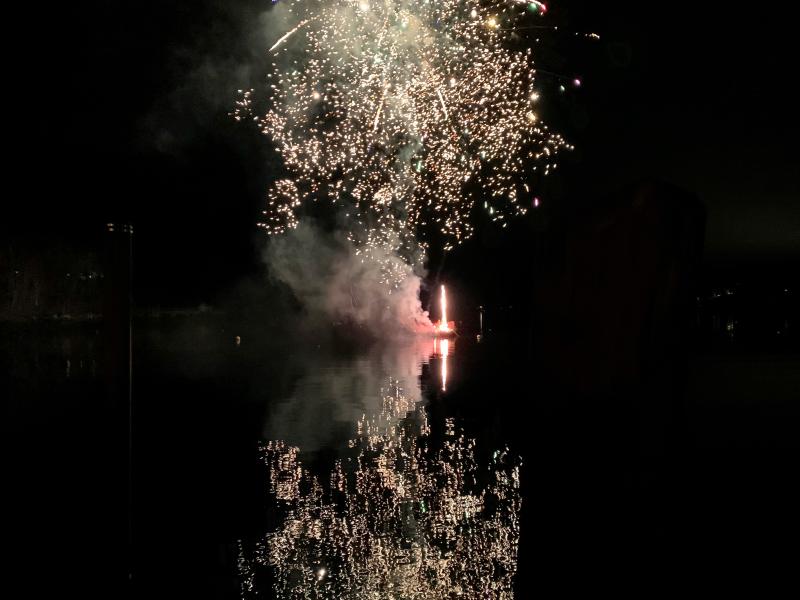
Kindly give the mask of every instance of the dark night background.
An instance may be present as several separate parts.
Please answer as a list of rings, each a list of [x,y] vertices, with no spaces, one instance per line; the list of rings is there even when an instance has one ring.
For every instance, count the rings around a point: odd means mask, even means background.
[[[38,4],[17,21],[26,33],[26,46],[12,67],[14,111],[9,113],[10,126],[21,137],[13,143],[11,181],[17,191],[4,202],[3,234],[87,240],[109,220],[129,219],[137,229],[137,299],[162,304],[213,302],[215,295],[258,267],[262,237],[255,226],[274,164],[267,140],[228,118],[237,87],[256,83],[262,47],[252,47],[256,18],[269,2],[90,2]],[[705,256],[709,264],[797,260],[800,254],[800,216],[795,133],[799,130],[791,21],[781,6],[710,2],[688,4],[625,2],[553,2],[547,21],[562,25],[562,33],[540,35],[545,46],[539,66],[583,78],[583,89],[560,95],[551,89],[543,115],[575,144],[576,151],[562,159],[561,170],[542,192],[544,203],[582,206],[641,178],[655,176],[698,194],[709,209]],[[601,42],[573,41],[571,31],[600,31]],[[513,250],[502,255],[513,261]]]
[[[683,449],[673,461],[640,469],[643,500],[633,512],[644,521],[648,510],[670,515],[666,534],[627,553],[631,570],[658,564],[689,579],[677,563],[690,556],[705,568],[727,548],[734,554],[719,576],[731,583],[733,565],[754,565],[742,548],[774,550],[797,532],[794,479],[798,388],[797,295],[800,291],[800,213],[796,28],[792,8],[781,3],[700,2],[696,3],[552,1],[546,20],[561,31],[541,34],[538,67],[580,77],[584,85],[560,95],[553,84],[543,95],[543,118],[575,145],[540,191],[543,206],[502,232],[483,224],[475,238],[446,258],[432,256],[425,292],[441,279],[451,282],[467,312],[484,303],[498,331],[536,304],[542,314],[568,318],[557,309],[574,290],[591,291],[601,308],[623,315],[636,312],[635,295],[650,271],[615,264],[627,251],[614,243],[616,231],[635,232],[639,221],[609,218],[635,194],[630,187],[642,181],[661,181],[689,194],[657,186],[685,202],[699,247],[680,263],[682,288],[693,300],[688,313],[665,311],[644,351],[648,361],[676,369],[689,361],[688,377],[643,367],[636,385],[615,395],[619,412],[642,390],[668,404],[692,373],[704,372],[687,397],[703,406],[692,413],[699,430],[718,418],[712,408],[729,395],[742,405],[721,423],[696,462]],[[54,270],[93,271],[107,222],[131,222],[135,230],[134,302],[137,310],[213,307],[232,311],[270,298],[262,256],[265,238],[256,225],[268,185],[280,168],[266,138],[229,117],[238,88],[257,85],[265,45],[259,42],[259,19],[270,0],[32,3],[7,20],[7,32],[21,34],[7,70],[7,187],[0,224],[0,268],[9,278],[17,260],[48,262]],[[534,356],[551,355],[552,379],[541,384],[545,397],[569,378],[577,379],[568,403],[542,411],[559,426],[536,431],[549,449],[580,433],[586,441],[565,454],[540,476],[563,490],[565,503],[543,506],[547,516],[576,511],[568,529],[548,523],[536,533],[552,543],[552,553],[534,558],[553,586],[574,577],[573,567],[590,578],[576,587],[590,591],[612,559],[603,560],[604,544],[639,543],[610,500],[585,514],[575,498],[586,491],[570,477],[600,478],[594,462],[581,463],[578,454],[606,446],[593,425],[602,422],[613,435],[625,431],[625,421],[592,405],[607,393],[600,383],[627,358],[625,340],[596,368],[575,358],[561,331],[528,315],[525,320],[543,336],[520,342]],[[84,574],[113,586],[115,575],[107,548],[92,548],[96,565],[68,555],[78,526],[55,526],[43,516],[41,528],[26,527],[16,551],[35,572],[24,581],[34,592],[42,579],[55,588]],[[18,437],[45,436],[33,454],[11,454],[21,474],[19,487],[45,492],[34,465],[45,456],[87,457],[94,452],[92,432],[82,440],[68,439],[54,416],[43,426],[28,414]],[[53,465],[41,475],[69,494],[64,504],[89,522],[104,510],[98,497],[84,506],[77,487],[95,485],[92,474],[78,472],[76,481]],[[602,315],[572,299],[576,322],[585,319],[600,355],[611,336]],[[680,512],[676,495],[701,494],[703,513]],[[653,228],[633,236],[644,258],[663,256],[647,244]],[[661,494],[683,468],[692,484],[667,497]],[[558,273],[583,267],[607,283],[577,276],[564,285]],[[627,457],[626,450],[610,444],[594,461]],[[187,582],[183,593],[214,597],[199,581]],[[560,560],[587,535],[594,540],[569,561]],[[240,508],[220,493],[208,492],[213,501],[234,512]],[[662,332],[677,322],[694,324],[682,336]],[[252,450],[240,441],[228,447],[216,448],[225,455]],[[599,32],[599,42],[574,37],[573,31]],[[449,407],[469,419],[469,399]],[[703,536],[684,538],[705,520],[710,523]],[[54,497],[32,503],[41,512],[60,500]],[[152,394],[189,394],[176,384]],[[189,392],[202,398],[205,391],[198,378]],[[613,296],[614,289],[633,296],[629,304]],[[512,438],[530,433],[506,424]],[[522,558],[531,562],[531,550],[523,539]],[[540,344],[550,338],[558,346],[544,352]],[[609,219],[615,223],[609,230],[592,227]],[[157,352],[142,361],[158,368]],[[223,472],[208,450],[211,471]],[[233,486],[239,473],[222,473]],[[58,562],[74,570],[63,575]],[[511,382],[501,392],[514,395]]]

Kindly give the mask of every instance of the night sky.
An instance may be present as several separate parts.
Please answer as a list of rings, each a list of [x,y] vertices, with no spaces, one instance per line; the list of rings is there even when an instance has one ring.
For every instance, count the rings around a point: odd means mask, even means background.
[[[137,278],[144,296],[189,303],[211,298],[259,269],[263,236],[256,227],[267,186],[279,169],[267,139],[229,117],[238,87],[257,85],[265,47],[260,19],[269,8],[270,0],[36,3],[8,21],[8,29],[21,27],[25,35],[13,56],[6,114],[13,133],[10,143],[12,193],[6,195],[3,234],[15,238],[58,238],[89,245],[109,220],[127,219],[136,227]],[[698,194],[707,207],[706,259],[709,263],[800,260],[800,190],[798,184],[798,127],[794,20],[783,3],[705,2],[701,3],[585,2],[554,0],[545,22],[561,26],[559,33],[542,33],[538,66],[583,79],[582,89],[547,95],[542,115],[576,146],[547,185],[543,202],[589,202],[644,177],[658,177]],[[601,42],[574,39],[572,31],[598,31]]]

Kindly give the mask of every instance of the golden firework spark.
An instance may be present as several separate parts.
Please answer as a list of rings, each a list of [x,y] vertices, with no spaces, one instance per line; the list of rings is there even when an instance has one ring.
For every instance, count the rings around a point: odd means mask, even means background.
[[[350,238],[358,246],[390,243],[407,250],[428,247],[432,229],[446,251],[473,235],[472,213],[478,199],[491,220],[505,224],[508,217],[525,213],[530,205],[534,174],[549,174],[556,166],[556,153],[570,145],[540,120],[536,104],[540,96],[532,51],[510,49],[507,37],[546,10],[543,4],[507,0],[488,2],[481,0],[287,0],[280,5],[290,13],[294,23],[268,49],[274,61],[269,77],[270,103],[265,113],[255,114],[252,91],[244,91],[234,113],[237,119],[250,118],[272,139],[291,177],[277,182],[270,191],[262,227],[272,235],[296,226],[305,202],[323,201],[341,205],[350,220]]]

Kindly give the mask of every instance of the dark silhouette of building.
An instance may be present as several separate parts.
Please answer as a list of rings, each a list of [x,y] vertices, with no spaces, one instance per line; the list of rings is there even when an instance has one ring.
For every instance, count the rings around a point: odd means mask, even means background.
[[[644,182],[623,190],[566,230],[561,270],[537,286],[534,336],[536,356],[553,385],[576,396],[597,397],[636,398],[636,407],[644,419],[664,424],[668,407],[678,396],[685,374],[687,346],[694,314],[694,286],[702,252],[705,218],[704,208],[696,196],[663,183]],[[653,452],[661,442],[653,438],[662,435],[650,427],[642,440]]]

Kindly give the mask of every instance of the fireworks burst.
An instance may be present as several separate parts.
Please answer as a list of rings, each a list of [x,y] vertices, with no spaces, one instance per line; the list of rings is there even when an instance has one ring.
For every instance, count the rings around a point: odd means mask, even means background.
[[[282,4],[294,21],[269,49],[274,61],[269,77],[270,103],[265,113],[255,113],[253,91],[243,91],[234,115],[238,119],[251,119],[273,140],[291,177],[277,181],[270,191],[262,227],[271,235],[296,226],[304,203],[322,201],[340,205],[347,214],[350,240],[364,253],[373,243],[387,247],[410,262],[431,244],[431,232],[446,251],[472,236],[471,217],[476,206],[482,206],[490,219],[505,226],[509,217],[526,213],[531,204],[534,177],[554,170],[557,151],[571,146],[540,120],[536,105],[540,93],[531,49],[515,50],[508,45],[509,33],[545,12],[546,6],[540,2],[465,0],[286,0]]]

